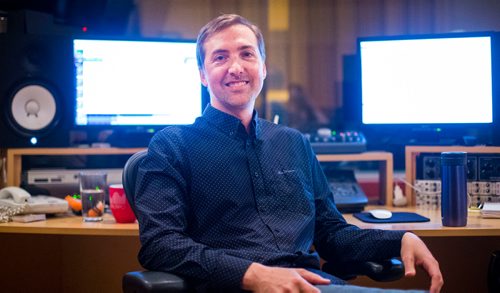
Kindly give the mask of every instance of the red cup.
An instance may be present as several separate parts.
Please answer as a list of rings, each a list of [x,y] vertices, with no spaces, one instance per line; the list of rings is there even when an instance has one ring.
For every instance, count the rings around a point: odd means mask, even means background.
[[[122,184],[113,184],[109,186],[109,190],[110,208],[113,215],[117,223],[133,223],[136,219],[127,199]]]

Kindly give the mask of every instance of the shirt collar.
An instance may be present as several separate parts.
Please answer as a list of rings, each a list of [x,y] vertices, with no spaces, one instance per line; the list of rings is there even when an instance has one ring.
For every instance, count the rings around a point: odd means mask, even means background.
[[[214,125],[223,132],[232,137],[239,135],[243,133],[246,134],[245,128],[239,119],[231,115],[221,111],[208,104],[203,113],[202,117],[206,119],[210,123]],[[250,127],[250,136],[259,139],[261,136],[261,126],[259,122],[257,110],[254,110],[252,116]]]

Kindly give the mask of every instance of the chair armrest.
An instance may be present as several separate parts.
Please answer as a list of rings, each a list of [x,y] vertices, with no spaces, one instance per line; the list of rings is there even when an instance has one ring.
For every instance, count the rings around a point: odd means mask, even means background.
[[[190,292],[192,289],[183,278],[173,274],[164,272],[154,271],[136,271],[132,272],[129,272],[124,275],[122,279],[122,286],[123,292],[127,293],[156,292]]]
[[[398,259],[392,258],[386,260],[349,263],[334,263],[328,262],[323,265],[322,270],[333,275],[345,280],[349,280],[361,275],[365,275],[376,281],[387,282],[400,279],[404,274],[404,264]]]

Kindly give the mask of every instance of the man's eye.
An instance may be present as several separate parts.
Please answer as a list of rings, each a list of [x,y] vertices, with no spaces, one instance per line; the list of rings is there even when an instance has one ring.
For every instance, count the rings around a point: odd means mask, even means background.
[[[225,60],[225,56],[221,55],[217,55],[212,59],[215,61],[221,61]]]
[[[243,56],[247,57],[251,57],[255,55],[251,52],[243,52]]]

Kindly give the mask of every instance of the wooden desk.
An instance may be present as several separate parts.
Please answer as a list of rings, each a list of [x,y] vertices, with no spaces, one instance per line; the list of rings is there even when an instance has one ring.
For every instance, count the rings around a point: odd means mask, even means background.
[[[121,292],[121,278],[125,272],[142,269],[136,258],[140,247],[137,224],[116,224],[111,215],[106,214],[102,223],[83,223],[82,218],[78,216],[51,218],[46,221],[27,223],[0,223],[0,257],[2,264],[0,268],[0,285],[3,292]]]
[[[392,211],[415,212],[430,219],[430,222],[412,223],[402,223],[380,224],[366,223],[359,220],[351,214],[344,214],[344,218],[350,223],[364,229],[407,230],[412,232],[422,237],[431,237],[435,236],[444,237],[462,237],[485,236],[500,236],[500,219],[490,219],[480,217],[479,212],[469,212],[468,223],[466,227],[445,227],[441,225],[440,210],[420,210],[408,208],[391,208]],[[0,233],[34,234],[55,235],[98,236],[138,237],[138,223],[117,224],[111,215],[105,214],[103,222],[83,222],[80,216],[61,216],[50,218],[45,221],[40,221],[28,223],[20,223],[14,222],[4,223],[0,223]],[[380,206],[367,206],[365,210],[380,208]]]
[[[0,283],[4,292],[18,292],[20,287],[26,292],[121,292],[121,277],[125,272],[142,269],[136,258],[140,247],[137,224],[116,224],[110,215],[106,215],[102,223],[83,223],[80,217],[67,217],[51,218],[46,221],[27,223],[0,223],[0,242],[2,246],[0,257],[4,265],[0,266]],[[432,221],[423,223],[389,224],[372,224],[361,222],[349,214],[344,215],[347,221],[362,228],[371,228],[391,230],[411,230],[422,238],[439,262],[446,281],[444,292],[486,292],[486,275],[489,258],[492,252],[500,249],[500,219],[481,219],[477,213],[469,215],[467,227],[442,227],[439,211],[425,211],[412,208],[398,208],[394,211],[411,211],[429,217]],[[351,282],[357,285],[388,288],[417,288],[426,289],[429,283],[426,274],[419,270],[415,278],[386,283],[377,283],[365,277],[361,277]],[[366,210],[373,208],[369,206]]]
[[[402,230],[411,231],[420,236],[438,261],[445,280],[445,285],[442,292],[488,292],[487,285],[487,273],[490,257],[493,251],[500,250],[500,219],[487,219],[481,218],[479,212],[469,212],[467,227],[443,227],[441,223],[441,215],[439,210],[418,210],[414,208],[390,208],[394,211],[416,212],[429,218],[431,222],[415,223],[373,224],[363,222],[350,215],[344,215],[347,221],[362,228],[369,228],[389,230]],[[395,282],[385,283],[377,283],[365,277],[358,278],[351,283],[362,286],[390,288],[414,288],[427,289],[430,282],[425,272],[419,269],[415,278],[404,278]],[[369,207],[365,210],[379,207]]]
[[[123,236],[138,237],[139,235],[137,223],[123,223],[117,224],[112,216],[112,215],[106,213],[102,222],[83,222],[81,216],[65,215],[49,218],[45,221],[40,221],[28,223],[8,222],[10,223],[0,223],[0,233],[36,234],[53,235],[64,235],[87,236]]]
[[[415,212],[430,219],[430,222],[412,223],[371,224],[360,221],[351,214],[344,215],[345,219],[350,223],[355,225],[361,228],[370,229],[399,230],[404,230],[411,231],[421,237],[456,237],[493,236],[500,237],[500,219],[481,218],[479,212],[469,212],[467,226],[463,227],[448,227],[442,226],[440,210],[418,210],[414,207],[408,208],[391,208],[392,211],[411,212]],[[368,206],[365,210],[375,209],[376,208],[381,208],[377,206]],[[500,250],[500,244],[498,248]]]

